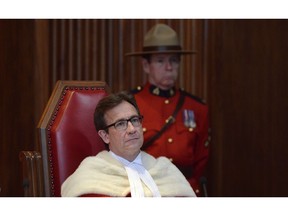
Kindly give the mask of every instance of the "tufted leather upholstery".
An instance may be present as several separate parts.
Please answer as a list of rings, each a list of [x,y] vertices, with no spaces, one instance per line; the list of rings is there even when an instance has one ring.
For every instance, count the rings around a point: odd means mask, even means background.
[[[94,124],[93,116],[96,105],[101,98],[109,93],[109,88],[105,82],[95,81],[58,81],[48,102],[37,127],[39,132],[40,144],[38,147],[42,157],[43,169],[43,194],[37,194],[41,196],[60,196],[61,185],[68,176],[73,173],[83,159],[88,156],[95,155],[100,151],[105,149],[105,145],[97,133]]]

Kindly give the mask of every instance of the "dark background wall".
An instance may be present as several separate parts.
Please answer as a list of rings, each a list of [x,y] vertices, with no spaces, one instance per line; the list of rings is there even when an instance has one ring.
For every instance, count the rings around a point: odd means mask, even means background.
[[[288,196],[288,188],[285,183],[288,177],[287,169],[288,165],[287,131],[288,109],[287,91],[288,71],[288,63],[287,58],[288,44],[287,40],[288,32],[288,20],[217,20],[215,27],[214,65],[210,72],[210,99],[209,103],[211,108],[213,139],[211,165],[211,179],[213,179],[213,194],[223,196]]]
[[[180,34],[183,47],[197,50],[197,55],[183,57],[178,85],[190,92],[205,99],[210,108],[210,117],[212,132],[211,155],[207,170],[209,196],[288,196],[288,189],[286,185],[288,174],[286,170],[288,166],[287,159],[288,152],[287,137],[288,104],[286,89],[287,80],[288,20],[217,20],[187,19],[156,20],[152,19],[122,20],[35,20],[28,20],[0,20],[0,113],[1,117],[0,126],[0,196],[22,196],[21,179],[21,168],[18,155],[21,150],[33,150],[37,144],[36,127],[55,83],[58,79],[103,80],[115,91],[132,88],[145,82],[146,78],[142,72],[138,59],[124,57],[125,53],[140,49],[146,31],[157,22],[163,22],[172,26]]]

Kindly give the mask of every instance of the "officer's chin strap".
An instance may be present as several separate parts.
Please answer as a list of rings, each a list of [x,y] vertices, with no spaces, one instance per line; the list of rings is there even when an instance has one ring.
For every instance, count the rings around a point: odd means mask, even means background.
[[[185,97],[183,92],[181,90],[180,92],[180,96],[178,102],[172,115],[168,117],[168,118],[163,126],[160,131],[145,142],[142,148],[146,148],[152,144],[155,140],[159,138],[166,129],[174,122],[175,122],[175,119],[178,112],[184,103]]]

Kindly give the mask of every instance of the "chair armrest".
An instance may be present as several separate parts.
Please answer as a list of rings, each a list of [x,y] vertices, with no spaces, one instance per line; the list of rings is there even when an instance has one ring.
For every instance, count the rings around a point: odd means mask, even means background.
[[[24,192],[24,196],[27,197],[36,197],[43,196],[44,192],[43,187],[43,177],[42,158],[40,153],[36,151],[21,151],[19,154],[19,159],[22,166],[22,185]]]

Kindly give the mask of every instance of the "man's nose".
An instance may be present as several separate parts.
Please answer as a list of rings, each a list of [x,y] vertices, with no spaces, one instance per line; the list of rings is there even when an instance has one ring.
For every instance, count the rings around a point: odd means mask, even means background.
[[[135,131],[135,126],[133,126],[133,124],[129,121],[126,123],[128,124],[127,127],[127,131]]]
[[[165,63],[166,68],[168,69],[172,69],[173,65],[172,67],[172,62],[170,60],[166,60]]]

